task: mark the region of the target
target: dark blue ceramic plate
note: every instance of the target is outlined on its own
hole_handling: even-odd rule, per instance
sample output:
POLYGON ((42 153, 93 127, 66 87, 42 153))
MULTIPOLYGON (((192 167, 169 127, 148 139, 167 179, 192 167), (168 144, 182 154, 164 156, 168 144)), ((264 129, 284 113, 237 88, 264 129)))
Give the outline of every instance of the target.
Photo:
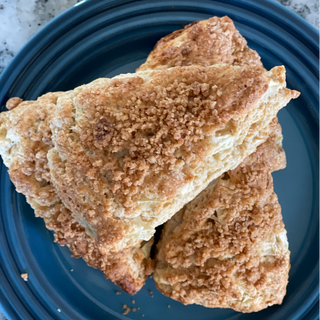
POLYGON ((275 188, 281 203, 290 245, 292 266, 287 294, 281 306, 274 306, 256 314, 241 314, 228 309, 207 309, 200 306, 186 306, 165 297, 154 288, 153 280, 149 279, 143 289, 134 297, 136 304, 132 304, 130 296, 124 293, 116 296, 117 287, 103 277, 102 273, 86 266, 83 261, 71 258, 69 250, 54 243, 52 233, 45 228, 42 220, 36 218, 22 195, 16 193, 4 166, 0 166, 0 210, 1 214, 0 227, 1 258, 0 265, 1 300, 4 311, 9 319, 96 319, 175 319, 193 320, 258 319, 287 320, 300 319, 312 320, 318 318, 318 263, 319 259, 318 194, 318 32, 299 17, 273 1, 224 0, 168 1, 91 0, 80 3, 55 19, 32 38, 8 66, 0 79, 0 105, 4 105, 8 97, 17 96, 27 99, 33 99, 49 91, 68 90, 99 77, 116 75, 120 73, 133 72, 146 58, 157 40, 188 23, 214 16, 230 16, 251 47, 260 53, 265 67, 270 68, 276 65, 286 65, 288 87, 301 91, 301 97, 288 105, 278 116, 283 127, 284 145, 288 162, 287 168, 274 174, 275 188), (122 316, 122 304, 141 308, 137 312, 122 316), (25 272, 29 273, 29 282, 24 282, 19 275, 25 272), (149 290, 154 290, 154 298, 150 297, 149 290))

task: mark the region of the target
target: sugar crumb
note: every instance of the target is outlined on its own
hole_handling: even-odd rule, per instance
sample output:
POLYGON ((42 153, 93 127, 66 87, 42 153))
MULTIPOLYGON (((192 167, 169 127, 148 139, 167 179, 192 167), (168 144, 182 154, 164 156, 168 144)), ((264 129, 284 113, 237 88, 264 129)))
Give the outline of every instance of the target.
POLYGON ((58 312, 61 312, 61 309, 57 309, 58 312))
POLYGON ((128 307, 125 303, 122 308, 123 311, 124 309, 123 315, 127 315, 130 311, 131 310, 130 307, 128 307))
POLYGON ((72 272, 75 270, 73 269, 69 270, 72 272))
POLYGON ((28 273, 24 273, 20 275, 22 276, 20 277, 22 277, 24 281, 28 281, 28 273))

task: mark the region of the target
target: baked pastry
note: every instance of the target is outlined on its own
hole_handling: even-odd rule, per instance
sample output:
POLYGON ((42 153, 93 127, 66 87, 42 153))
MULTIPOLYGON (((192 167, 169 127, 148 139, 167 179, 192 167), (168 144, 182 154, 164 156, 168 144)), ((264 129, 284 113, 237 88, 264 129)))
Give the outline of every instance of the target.
POLYGON ((156 264, 153 275, 157 288, 165 295, 186 304, 197 304, 209 307, 231 308, 237 311, 246 312, 258 311, 274 304, 281 304, 286 292, 290 264, 287 238, 277 197, 274 192, 271 172, 285 167, 285 155, 281 145, 281 128, 274 119, 271 137, 234 170, 230 170, 212 183, 165 224, 157 248, 156 264))
POLYGON ((82 257, 88 265, 101 270, 105 276, 129 293, 134 294, 141 288, 151 270, 150 249, 154 241, 144 242, 133 248, 130 248, 103 256, 99 251, 94 239, 87 234, 84 229, 74 218, 69 210, 63 205, 52 184, 47 158, 47 151, 52 148, 51 131, 49 124, 56 106, 57 99, 62 93, 58 92, 45 94, 36 101, 24 101, 15 97, 7 101, 7 107, 12 111, 0 113, 0 153, 5 164, 9 169, 9 175, 17 190, 25 195, 29 204, 33 207, 36 216, 44 219, 47 228, 54 231, 55 242, 68 246, 76 258, 82 257))
MULTIPOLYGON (((37 103, 23 102, 14 112, 2 114, 0 150, 6 165, 10 168, 9 174, 18 191, 23 193, 35 210, 35 215, 44 218, 47 228, 54 231, 55 241, 62 245, 67 245, 73 253, 73 257, 82 257, 89 265, 99 269, 109 278, 129 293, 133 294, 141 288, 147 276, 151 272, 149 254, 153 241, 145 242, 138 246, 102 256, 96 246, 95 239, 86 234, 85 230, 74 218, 71 213, 61 202, 50 180, 50 173, 47 162, 47 151, 52 148, 51 133, 49 126, 55 108, 56 100, 61 93, 50 93, 38 99, 37 103)), ((235 46, 235 42, 240 45, 235 53, 241 58, 233 61, 239 64, 245 63, 247 54, 239 55, 239 51, 252 52, 247 47, 244 40, 234 27, 232 21, 226 17, 221 19, 213 18, 209 20, 218 20, 218 26, 224 21, 228 26, 224 31, 233 32, 237 35, 230 37, 224 37, 223 44, 229 48, 235 46)), ((10 111, 23 101, 19 98, 12 98, 7 103, 7 107, 10 111)), ((254 52, 249 54, 257 60, 249 63, 260 64, 260 57, 254 52)), ((207 47, 211 43, 203 41, 200 49, 207 51, 207 47)), ((218 27, 215 31, 219 39, 220 28, 218 27)), ((230 63, 234 60, 223 60, 230 63)), ((222 62, 218 58, 215 62, 222 62)), ((217 42, 215 46, 221 46, 217 42)))
POLYGON ((226 16, 221 18, 215 17, 206 20, 193 22, 182 29, 175 31, 159 40, 153 50, 149 55, 145 63, 140 66, 136 71, 141 71, 151 69, 166 69, 171 67, 180 66, 198 65, 207 66, 224 63, 235 65, 255 65, 262 66, 259 56, 256 51, 252 50, 247 46, 247 42, 235 27, 232 20, 226 16))
POLYGON ((51 180, 60 198, 76 219, 96 241, 102 255, 138 245, 142 240, 148 241, 153 235, 156 227, 165 222, 206 187, 213 180, 229 169, 233 169, 269 137, 269 124, 279 110, 298 94, 285 87, 285 69, 278 66, 267 73, 262 67, 242 66, 231 66, 226 64, 207 67, 195 66, 177 67, 166 70, 147 71, 118 76, 112 79, 98 79, 59 97, 51 124, 54 146, 48 153, 51 180))
MULTIPOLYGON (((57 232, 57 240, 70 246, 77 256, 81 256, 91 265, 100 268, 107 276, 120 285, 128 292, 135 293, 142 285, 146 277, 145 271, 148 266, 148 255, 144 249, 139 249, 142 241, 150 238, 154 231, 154 227, 169 218, 170 215, 151 225, 149 235, 139 234, 126 249, 128 260, 127 268, 123 260, 124 255, 118 252, 123 248, 115 249, 111 254, 104 246, 105 242, 99 238, 91 241, 92 234, 89 229, 85 235, 83 231, 88 226, 75 214, 72 219, 67 217, 69 213, 61 204, 60 199, 55 192, 52 182, 52 177, 48 168, 47 157, 48 149, 57 152, 53 149, 49 124, 51 121, 52 113, 59 101, 74 93, 56 93, 48 94, 35 101, 23 102, 11 111, 1 114, 1 146, 0 151, 6 165, 10 168, 9 173, 18 191, 26 195, 28 201, 35 210, 35 214, 44 217, 48 226, 57 232), (82 238, 88 241, 88 245, 79 245, 79 240, 72 243, 72 239, 79 236, 79 232, 83 233, 82 238), (119 261, 128 274, 122 271, 119 275, 115 271, 119 261), (134 252, 136 258, 132 259, 130 249, 134 252), (66 220, 66 227, 62 223, 62 219, 66 220), (63 236, 59 230, 63 231, 67 235, 63 236), (65 212, 59 217, 58 212, 65 212)), ((286 104, 291 97, 291 90, 281 89, 282 103, 286 104)), ((268 130, 262 126, 258 138, 258 143, 262 142, 268 134, 268 130)), ((253 138, 256 131, 252 128, 248 132, 248 139, 253 138)), ((267 83, 267 77, 261 69, 257 68, 257 72, 261 72, 261 76, 267 83)), ((53 163, 53 173, 60 173, 59 168, 53 163)), ((243 145, 246 149, 249 144, 249 140, 243 139, 243 145)), ((229 66, 218 66, 222 70, 229 70, 229 66)), ((226 169, 219 167, 218 175, 226 169)), ((275 105, 275 113, 282 105, 275 105)), ((121 236, 125 237, 129 234, 123 233, 118 240, 122 241, 121 236)), ((284 81, 282 79, 279 87, 284 86, 284 81)), ((239 67, 234 67, 240 71, 246 70, 239 67)), ((68 181, 62 173, 62 178, 68 181)), ((173 209, 170 214, 173 214, 176 209, 173 209)), ((184 198, 187 203, 189 198, 184 198)), ((193 69, 199 71, 199 67, 193 69)), ((73 211, 73 207, 67 206, 73 211)), ((270 118, 275 115, 271 113, 270 118)), ((148 205, 153 204, 151 200, 148 205)), ((252 152, 247 148, 247 152, 252 152)), ((71 194, 75 190, 70 190, 71 194)), ((256 147, 251 145, 252 149, 256 147)))
MULTIPOLYGON (((77 222, 70 212, 60 200, 52 183, 47 161, 47 153, 52 147, 50 124, 52 115, 55 110, 58 98, 67 94, 60 92, 44 95, 35 102, 31 101, 22 102, 19 98, 11 98, 7 104, 7 109, 16 109, 0 115, 0 153, 9 169, 10 178, 14 183, 18 192, 21 192, 27 196, 27 200, 35 210, 36 215, 44 218, 47 228, 55 231, 55 240, 62 245, 68 245, 75 257, 83 257, 88 264, 103 271, 105 276, 120 286, 126 291, 133 294, 141 288, 150 270, 150 261, 149 257, 152 240, 148 242, 137 239, 136 245, 119 251, 104 253, 99 250, 95 238, 85 232, 85 228, 77 222)), ((227 47, 238 47, 228 55, 234 54, 237 58, 222 61, 237 64, 247 63, 249 56, 253 57, 250 63, 260 65, 260 59, 258 55, 247 47, 245 41, 235 29, 232 22, 229 18, 225 17, 220 19, 216 17, 208 20, 218 19, 217 26, 225 25, 227 33, 234 32, 235 36, 225 37, 223 41, 229 41, 230 44, 224 42, 227 47)), ((202 41, 202 49, 207 51, 208 42, 202 41)), ((220 30, 218 26, 215 31, 220 38, 220 30)), ((192 55, 189 59, 192 63, 192 55)), ((211 27, 211 36, 213 31, 211 27)))

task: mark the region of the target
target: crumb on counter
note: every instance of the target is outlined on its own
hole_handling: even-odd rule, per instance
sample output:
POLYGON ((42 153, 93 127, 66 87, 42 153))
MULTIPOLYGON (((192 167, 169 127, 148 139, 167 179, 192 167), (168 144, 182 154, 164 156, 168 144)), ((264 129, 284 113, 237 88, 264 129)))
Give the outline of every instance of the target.
POLYGON ((168 308, 171 308, 170 304, 169 306, 168 304, 168 308))
POLYGON ((121 295, 121 293, 122 292, 118 291, 117 290, 116 295, 121 295))
POLYGON ((142 318, 143 317, 146 315, 142 314, 142 318))
POLYGON ((132 303, 135 304, 135 300, 133 298, 132 303))
POLYGON ((122 308, 123 311, 124 309, 123 315, 126 315, 131 311, 130 307, 128 307, 125 303, 122 308))
POLYGON ((135 312, 138 310, 135 308, 133 308, 132 311, 135 312))
POLYGON ((137 310, 140 310, 140 307, 138 307, 137 310))
POLYGON ((21 279, 22 277, 24 281, 28 281, 28 273, 23 273, 22 275, 21 273, 21 279))

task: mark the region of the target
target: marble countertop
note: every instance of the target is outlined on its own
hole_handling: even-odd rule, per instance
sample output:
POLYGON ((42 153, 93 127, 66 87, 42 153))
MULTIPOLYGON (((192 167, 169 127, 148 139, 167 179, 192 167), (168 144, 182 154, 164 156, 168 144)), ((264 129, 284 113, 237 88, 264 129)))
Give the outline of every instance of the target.
MULTIPOLYGON (((0 74, 12 58, 27 41, 34 34, 53 18, 68 8, 81 1, 79 0, 0 0, 0 74)), ((319 0, 275 0, 298 14, 312 25, 319 29, 319 0)))
MULTIPOLYGON (((81 0, 0 0, 0 74, 12 58, 27 41, 30 37, 53 18, 81 0)), ((275 0, 298 14, 312 25, 319 29, 319 0, 275 0)), ((4 315, 0 312, 0 320, 5 320, 4 315)))

